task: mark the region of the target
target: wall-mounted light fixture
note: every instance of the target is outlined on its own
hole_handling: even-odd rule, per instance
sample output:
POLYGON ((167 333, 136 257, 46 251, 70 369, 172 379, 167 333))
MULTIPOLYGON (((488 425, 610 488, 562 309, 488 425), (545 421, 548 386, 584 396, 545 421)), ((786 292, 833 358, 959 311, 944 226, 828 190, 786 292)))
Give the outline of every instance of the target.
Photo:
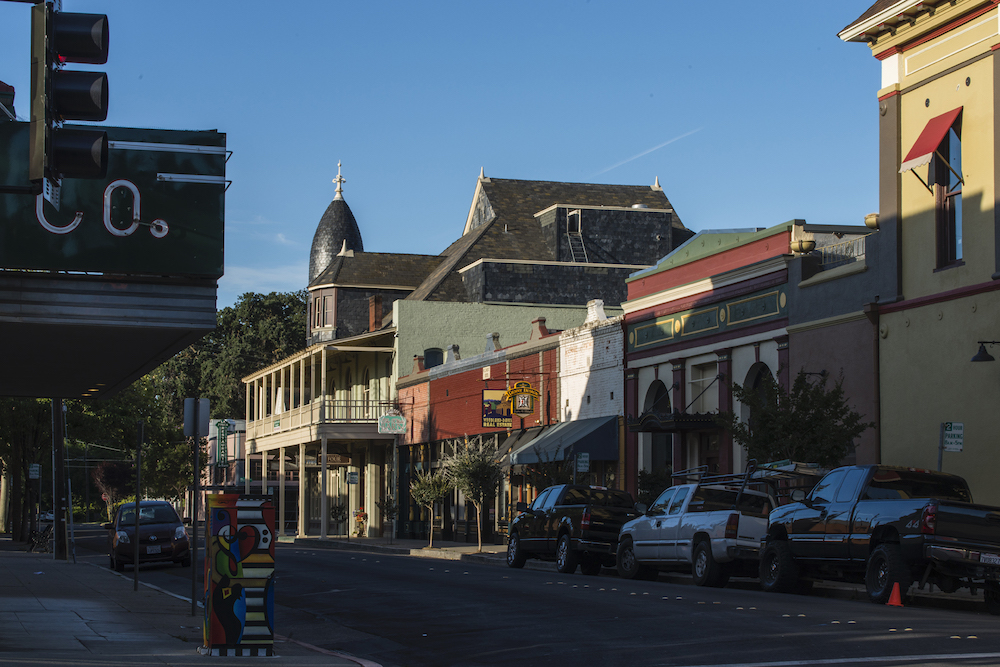
POLYGON ((1000 344, 1000 341, 978 341, 980 347, 976 355, 970 360, 973 362, 990 362, 995 361, 995 358, 986 351, 986 344, 991 346, 1000 344))

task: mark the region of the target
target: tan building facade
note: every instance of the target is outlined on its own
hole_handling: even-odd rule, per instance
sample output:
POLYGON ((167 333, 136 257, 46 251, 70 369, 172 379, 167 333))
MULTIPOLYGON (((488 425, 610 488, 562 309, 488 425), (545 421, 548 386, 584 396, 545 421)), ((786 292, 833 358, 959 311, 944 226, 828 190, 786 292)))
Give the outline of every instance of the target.
POLYGON ((839 34, 846 41, 866 42, 881 64, 882 80, 878 93, 880 134, 879 235, 894 248, 895 293, 882 295, 873 311, 878 327, 878 351, 881 457, 883 463, 937 469, 940 459, 943 470, 965 476, 977 501, 1000 505, 1000 491, 992 480, 1000 460, 1000 364, 970 363, 980 341, 1000 340, 1000 221, 996 207, 998 139, 1000 16, 995 2, 978 0, 946 2, 887 2, 882 0, 839 34), (964 428, 962 450, 939 453, 943 424, 961 424, 964 428))

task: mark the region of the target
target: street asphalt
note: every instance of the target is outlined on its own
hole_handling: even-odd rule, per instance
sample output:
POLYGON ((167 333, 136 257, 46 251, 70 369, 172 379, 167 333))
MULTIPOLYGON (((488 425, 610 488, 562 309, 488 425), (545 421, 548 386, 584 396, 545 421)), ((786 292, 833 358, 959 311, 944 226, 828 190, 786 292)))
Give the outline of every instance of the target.
MULTIPOLYGON (((143 583, 134 591, 131 573, 119 574, 96 564, 54 560, 51 554, 26 553, 24 544, 12 542, 8 536, 0 535, 0 618, 0 665, 174 665, 246 663, 249 658, 206 656, 200 651, 203 643, 200 619, 191 617, 191 600, 143 583)), ((475 544, 436 541, 431 549, 422 540, 344 539, 279 538, 280 543, 294 543, 295 548, 353 550, 440 559, 459 560, 505 566, 505 545, 488 544, 479 552, 475 544)), ((375 663, 340 652, 323 649, 276 634, 273 657, 264 658, 269 665, 335 665, 377 667, 375 663)), ((974 597, 966 591, 948 595, 938 592, 922 592, 913 587, 905 598, 906 604, 983 610, 982 594, 974 597)), ((863 589, 855 585, 818 583, 816 594, 845 598, 863 598, 863 589)), ((525 566, 532 569, 554 569, 553 563, 530 561, 525 566)), ((755 580, 733 581, 730 585, 755 587, 755 580)), ((688 575, 664 573, 660 576, 683 581, 688 575)))

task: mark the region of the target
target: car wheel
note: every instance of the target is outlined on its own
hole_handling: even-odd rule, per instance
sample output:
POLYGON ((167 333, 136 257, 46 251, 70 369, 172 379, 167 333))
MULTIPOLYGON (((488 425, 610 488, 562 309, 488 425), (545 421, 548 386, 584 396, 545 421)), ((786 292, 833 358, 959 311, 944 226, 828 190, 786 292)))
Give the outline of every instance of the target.
POLYGON ((620 577, 624 579, 651 579, 655 577, 657 573, 655 569, 639 563, 635 557, 633 545, 631 539, 626 539, 619 543, 616 555, 616 568, 620 577))
POLYGON ((600 561, 585 561, 580 564, 581 574, 589 576, 595 576, 599 575, 602 568, 600 561))
POLYGON ((526 555, 520 544, 519 534, 515 531, 510 534, 508 539, 507 554, 507 565, 511 568, 522 568, 526 561, 526 555))
POLYGON ((895 584, 899 584, 900 594, 905 593, 912 581, 909 570, 903 558, 899 544, 893 543, 884 543, 877 546, 870 554, 866 568, 865 579, 866 590, 870 601, 880 604, 885 604, 890 598, 895 584))
POLYGON ((729 572, 728 567, 715 561, 713 556, 710 541, 702 540, 696 544, 692 564, 692 573, 695 584, 699 586, 722 587, 729 581, 729 572))
POLYGON ((772 541, 762 550, 759 570, 760 586, 765 592, 791 592, 795 590, 798 584, 798 567, 791 553, 790 547, 786 541, 772 541))
POLYGON ((578 564, 577 559, 577 555, 572 548, 569 534, 563 534, 559 539, 556 551, 556 559, 557 571, 562 574, 571 574, 575 572, 578 564))
POLYGON ((110 569, 114 570, 116 566, 114 557, 113 555, 109 555, 109 569, 110 569))
POLYGON ((1000 615, 1000 584, 992 582, 987 582, 984 594, 984 598, 988 612, 992 615, 1000 615))
POLYGON ((179 561, 181 567, 190 567, 191 565, 191 559, 190 555, 185 557, 179 561))
POLYGON ((111 557, 113 569, 117 572, 124 572, 124 563, 113 556, 111 557))

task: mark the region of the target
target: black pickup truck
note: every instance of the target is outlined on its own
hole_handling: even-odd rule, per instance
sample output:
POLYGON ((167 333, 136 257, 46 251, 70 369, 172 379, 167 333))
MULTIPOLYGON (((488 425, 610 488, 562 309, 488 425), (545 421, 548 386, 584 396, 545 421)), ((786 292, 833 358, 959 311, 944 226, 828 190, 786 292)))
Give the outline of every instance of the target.
POLYGON ((560 573, 571 574, 579 567, 584 574, 597 575, 602 566, 614 567, 616 547, 620 528, 626 522, 638 516, 633 499, 627 492, 603 487, 575 485, 556 485, 543 490, 530 506, 522 502, 517 503, 516 509, 520 514, 511 522, 508 532, 507 565, 513 568, 522 568, 527 558, 555 560, 560 573))
POLYGON ((819 578, 864 582, 870 601, 887 603, 896 582, 903 594, 913 582, 934 584, 947 593, 962 587, 983 588, 989 613, 1000 615, 1000 508, 974 504, 967 483, 960 476, 912 468, 871 465, 842 467, 831 471, 802 499, 770 512, 768 530, 761 549, 760 582, 765 591, 788 592, 819 578))

